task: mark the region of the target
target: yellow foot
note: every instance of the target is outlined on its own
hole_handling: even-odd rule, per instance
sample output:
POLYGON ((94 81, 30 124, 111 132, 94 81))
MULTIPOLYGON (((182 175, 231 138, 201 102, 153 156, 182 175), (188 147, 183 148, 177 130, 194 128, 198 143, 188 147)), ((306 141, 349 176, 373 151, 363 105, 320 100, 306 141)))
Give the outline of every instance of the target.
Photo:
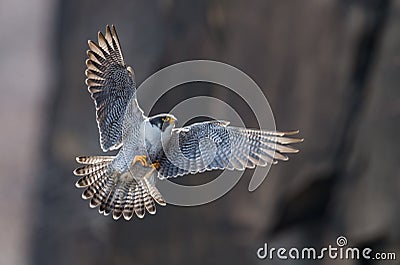
POLYGON ((148 178, 152 175, 155 170, 159 169, 160 165, 158 161, 158 160, 154 162, 151 166, 151 170, 145 174, 144 178, 148 178))
POLYGON ((153 168, 155 169, 159 169, 160 168, 160 164, 158 160, 156 160, 152 165, 153 168))
POLYGON ((138 162, 140 162, 142 165, 143 166, 147 167, 148 165, 147 160, 147 156, 145 155, 137 155, 139 156, 135 156, 132 163, 132 166, 136 164, 138 162))

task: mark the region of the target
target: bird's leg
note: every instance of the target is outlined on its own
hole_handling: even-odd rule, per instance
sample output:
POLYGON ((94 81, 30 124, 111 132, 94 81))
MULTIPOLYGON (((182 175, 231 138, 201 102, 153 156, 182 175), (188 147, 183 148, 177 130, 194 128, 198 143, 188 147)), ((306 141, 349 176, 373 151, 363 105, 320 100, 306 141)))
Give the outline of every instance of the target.
POLYGON ((158 169, 159 169, 160 165, 158 160, 157 160, 152 164, 151 165, 151 170, 145 174, 144 178, 149 178, 154 171, 158 169))
POLYGON ((138 155, 134 157, 132 164, 132 166, 136 164, 138 162, 139 162, 143 165, 141 166, 147 167, 148 165, 147 160, 147 156, 145 155, 138 155))
POLYGON ((157 170, 160 168, 160 164, 158 160, 157 160, 151 165, 153 169, 157 169, 157 170))

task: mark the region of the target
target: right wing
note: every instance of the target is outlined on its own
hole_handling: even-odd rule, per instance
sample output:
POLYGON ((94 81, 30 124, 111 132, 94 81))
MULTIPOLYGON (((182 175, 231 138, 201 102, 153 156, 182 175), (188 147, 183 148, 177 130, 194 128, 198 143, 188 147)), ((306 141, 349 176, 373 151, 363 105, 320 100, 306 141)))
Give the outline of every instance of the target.
POLYGON ((228 126, 229 122, 219 121, 196 123, 182 128, 174 129, 169 144, 165 148, 158 160, 159 164, 158 172, 160 178, 167 178, 199 173, 216 169, 243 170, 246 168, 253 168, 256 166, 265 166, 267 163, 274 164, 279 160, 288 160, 287 153, 296 153, 300 151, 287 145, 302 142, 302 139, 287 137, 298 133, 298 131, 284 132, 267 131, 250 129, 228 126))
POLYGON ((90 50, 87 51, 88 58, 86 61, 87 68, 85 72, 87 77, 86 83, 96 106, 96 118, 100 135, 100 144, 103 151, 115 150, 121 147, 122 143, 122 131, 124 118, 128 108, 128 104, 132 105, 130 111, 136 115, 143 115, 143 112, 138 105, 136 98, 136 87, 134 77, 133 69, 125 64, 117 34, 114 25, 111 29, 107 24, 105 37, 100 31, 98 34, 98 44, 89 40, 88 43, 90 50))

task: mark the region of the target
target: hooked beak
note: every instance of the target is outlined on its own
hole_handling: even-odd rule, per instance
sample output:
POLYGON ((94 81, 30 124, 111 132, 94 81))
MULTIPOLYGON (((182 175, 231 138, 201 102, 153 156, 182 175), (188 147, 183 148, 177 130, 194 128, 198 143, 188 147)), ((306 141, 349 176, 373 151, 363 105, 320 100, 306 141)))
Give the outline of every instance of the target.
POLYGON ((172 118, 169 119, 169 124, 172 125, 175 123, 176 119, 172 118))

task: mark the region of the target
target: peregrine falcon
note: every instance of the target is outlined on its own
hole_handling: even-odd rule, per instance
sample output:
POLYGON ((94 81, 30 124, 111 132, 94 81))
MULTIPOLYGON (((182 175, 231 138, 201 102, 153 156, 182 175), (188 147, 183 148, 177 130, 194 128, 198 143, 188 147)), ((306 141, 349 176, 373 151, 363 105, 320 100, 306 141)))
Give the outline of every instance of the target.
POLYGON ((156 187, 156 180, 198 173, 211 170, 242 170, 275 163, 279 160, 288 160, 287 153, 297 153, 298 149, 288 146, 303 140, 289 137, 299 131, 281 132, 251 129, 230 126, 228 121, 212 121, 196 123, 182 128, 175 128, 176 118, 170 114, 161 114, 150 117, 145 116, 137 102, 135 78, 133 69, 125 64, 119 40, 114 26, 107 26, 105 34, 98 32, 98 43, 88 40, 86 83, 96 107, 96 118, 100 136, 100 146, 103 151, 118 150, 117 156, 80 156, 75 159, 82 166, 74 170, 74 175, 81 177, 76 183, 76 187, 85 188, 81 198, 90 200, 90 207, 94 208, 99 206, 99 212, 105 215, 112 213, 113 219, 118 219, 122 216, 129 221, 134 214, 141 219, 146 213, 155 214, 157 204, 165 206, 166 202, 156 187))

